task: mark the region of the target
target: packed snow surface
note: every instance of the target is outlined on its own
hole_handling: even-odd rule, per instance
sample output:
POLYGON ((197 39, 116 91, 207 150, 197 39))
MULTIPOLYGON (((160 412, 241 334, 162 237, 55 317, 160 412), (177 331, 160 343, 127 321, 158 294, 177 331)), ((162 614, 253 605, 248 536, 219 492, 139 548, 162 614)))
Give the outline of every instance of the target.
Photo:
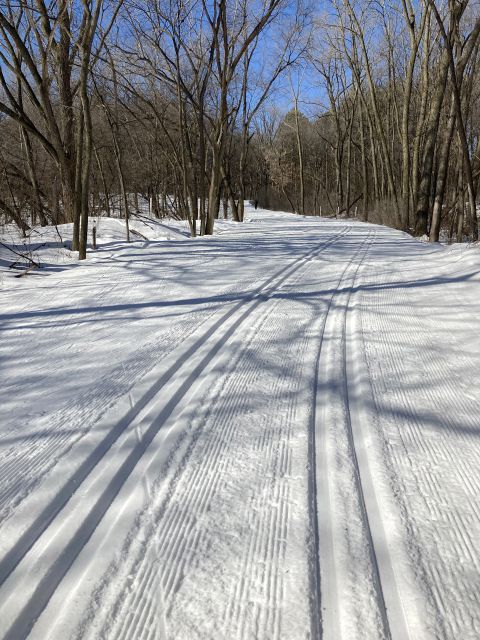
POLYGON ((126 244, 121 220, 100 220, 97 248, 80 264, 64 243, 72 229, 46 230, 34 252, 41 267, 14 279, 9 251, 2 249, 0 431, 0 637, 11 639, 174 639, 477 640, 480 636, 480 251, 427 245, 394 230, 353 221, 299 217, 249 209, 246 224, 220 222, 214 237, 189 239, 182 223, 132 222, 134 243, 126 244))

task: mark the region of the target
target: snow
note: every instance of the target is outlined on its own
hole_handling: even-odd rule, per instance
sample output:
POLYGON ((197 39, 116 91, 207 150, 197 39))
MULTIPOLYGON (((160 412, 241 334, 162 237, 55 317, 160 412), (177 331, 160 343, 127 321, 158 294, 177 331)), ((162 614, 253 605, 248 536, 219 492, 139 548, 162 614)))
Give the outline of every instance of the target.
MULTIPOLYGON (((34 274, 49 274, 77 262, 78 254, 70 250, 73 228, 73 224, 63 224, 55 227, 36 227, 27 232, 26 237, 22 237, 14 225, 7 225, 0 234, 0 279, 17 276, 34 261, 43 270, 34 274), (22 255, 28 256, 22 259, 22 255)), ((187 222, 171 220, 160 220, 140 214, 131 217, 129 224, 132 241, 182 240, 190 235, 187 222)), ((97 245, 105 258, 110 250, 113 256, 117 248, 123 247, 126 237, 126 228, 124 219, 114 218, 90 217, 88 241, 92 247, 93 239, 93 231, 95 227, 97 238, 97 245)))
MULTIPOLYGON (((127 245, 123 220, 97 220, 98 246, 81 264, 67 247, 72 228, 42 229, 33 254, 42 267, 14 279, 10 256, 2 251, 0 431, 0 636, 20 638, 323 638, 327 640, 478 639, 480 631, 480 482, 479 457, 480 343, 478 339, 480 253, 476 247, 429 245, 387 228, 353 221, 302 217, 248 208, 245 224, 219 221, 214 237, 190 239, 184 223, 132 219, 133 242, 127 245)), ((21 242, 9 229, 11 243, 21 242)))

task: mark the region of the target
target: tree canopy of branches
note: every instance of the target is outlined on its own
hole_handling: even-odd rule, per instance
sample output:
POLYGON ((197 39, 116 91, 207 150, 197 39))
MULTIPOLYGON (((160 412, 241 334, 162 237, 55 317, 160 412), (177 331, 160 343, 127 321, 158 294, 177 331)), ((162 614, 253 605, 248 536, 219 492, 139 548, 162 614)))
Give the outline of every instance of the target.
POLYGON ((31 225, 73 222, 73 247, 85 258, 89 215, 123 215, 128 239, 128 217, 147 203, 153 216, 171 215, 188 221, 192 236, 213 233, 215 219, 224 212, 241 223, 246 199, 308 215, 356 215, 438 240, 443 229, 451 238, 478 237, 477 208, 480 174, 480 75, 479 70, 480 0, 329 0, 321 5, 297 0, 39 0, 0 0, 0 216, 26 233, 31 225))

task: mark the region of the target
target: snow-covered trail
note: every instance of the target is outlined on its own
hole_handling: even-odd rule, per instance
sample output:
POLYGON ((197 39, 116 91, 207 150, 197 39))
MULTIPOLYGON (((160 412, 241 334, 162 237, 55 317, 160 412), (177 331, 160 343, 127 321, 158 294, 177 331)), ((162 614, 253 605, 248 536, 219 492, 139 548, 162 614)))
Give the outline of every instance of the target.
POLYGON ((248 223, 206 240, 115 245, 102 248, 88 264, 34 279, 26 278, 2 290, 2 425, 0 435, 0 635, 5 638, 302 638, 396 640, 478 638, 480 633, 480 532, 479 407, 480 347, 477 330, 480 260, 473 249, 462 253, 424 245, 394 231, 361 223, 310 219, 260 212, 248 223))

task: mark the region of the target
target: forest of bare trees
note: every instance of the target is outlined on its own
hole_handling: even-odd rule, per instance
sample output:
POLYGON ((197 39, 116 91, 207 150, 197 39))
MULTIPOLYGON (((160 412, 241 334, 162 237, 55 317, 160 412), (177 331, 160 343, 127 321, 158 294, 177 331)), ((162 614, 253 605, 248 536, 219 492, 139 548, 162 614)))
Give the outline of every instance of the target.
POLYGON ((276 0, 0 0, 0 213, 3 223, 15 223, 25 234, 33 226, 74 222, 73 247, 85 258, 89 215, 120 215, 127 220, 147 202, 153 215, 187 219, 192 236, 212 233, 216 217, 227 214, 241 223, 245 200, 258 200, 261 206, 290 210, 305 215, 345 215, 390 225, 437 242, 441 236, 453 240, 478 239, 476 212, 480 182, 480 0, 330 0, 323 3, 276 0))

